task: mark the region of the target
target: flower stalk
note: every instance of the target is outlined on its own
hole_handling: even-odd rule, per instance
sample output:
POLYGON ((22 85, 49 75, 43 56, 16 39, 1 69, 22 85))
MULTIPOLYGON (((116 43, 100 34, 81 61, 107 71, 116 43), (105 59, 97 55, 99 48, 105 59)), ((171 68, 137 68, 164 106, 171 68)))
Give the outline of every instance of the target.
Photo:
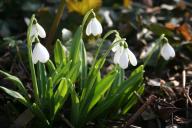
POLYGON ((40 104, 39 95, 36 76, 34 65, 32 61, 32 48, 31 35, 30 37, 31 30, 33 23, 33 22, 35 19, 35 15, 32 15, 32 18, 31 18, 27 33, 27 43, 28 53, 28 57, 30 68, 32 80, 32 85, 34 90, 34 94, 35 100, 37 104, 40 104))

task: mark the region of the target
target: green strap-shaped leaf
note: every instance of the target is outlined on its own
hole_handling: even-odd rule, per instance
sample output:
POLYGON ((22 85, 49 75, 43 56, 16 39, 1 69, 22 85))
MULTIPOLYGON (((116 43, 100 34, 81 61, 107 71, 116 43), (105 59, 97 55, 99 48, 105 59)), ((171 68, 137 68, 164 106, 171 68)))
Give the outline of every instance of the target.
POLYGON ((15 91, 8 89, 4 87, 0 86, 1 91, 2 90, 9 95, 16 99, 23 104, 28 107, 30 103, 19 93, 15 91))
POLYGON ((105 59, 99 59, 96 63, 91 72, 90 74, 89 72, 88 78, 84 87, 83 88, 80 100, 82 101, 81 105, 81 109, 84 107, 85 103, 86 102, 89 95, 93 86, 94 85, 99 73, 101 68, 103 65, 105 61, 105 59))
POLYGON ((79 75, 80 66, 80 62, 76 64, 72 67, 71 67, 70 71, 66 74, 66 78, 70 79, 72 82, 73 83, 74 83, 79 75))
POLYGON ((45 67, 43 63, 38 62, 37 66, 38 66, 37 74, 38 78, 37 77, 38 83, 39 96, 43 102, 44 101, 47 85, 47 75, 45 67))
POLYGON ((52 78, 53 84, 56 85, 57 85, 61 78, 65 76, 69 71, 71 66, 71 61, 69 61, 66 65, 60 64, 60 66, 56 69, 55 73, 51 76, 52 78))
POLYGON ((79 113, 80 115, 80 111, 79 108, 80 106, 79 101, 80 103, 79 98, 75 90, 75 86, 72 86, 72 84, 70 84, 71 86, 70 87, 70 91, 72 102, 71 116, 71 120, 73 125, 76 126, 78 125, 78 122, 80 117, 79 113))
POLYGON ((46 91, 45 95, 46 93, 45 98, 45 102, 48 104, 45 104, 49 106, 44 106, 49 109, 50 113, 50 115, 49 115, 51 120, 52 117, 53 119, 54 111, 54 102, 53 97, 54 99, 53 94, 53 89, 54 91, 53 86, 52 78, 50 77, 49 77, 46 91))
POLYGON ((55 71, 56 70, 55 66, 51 60, 48 60, 47 63, 45 63, 48 70, 48 74, 51 76, 55 71))
MULTIPOLYGON (((90 110, 89 116, 88 114, 89 119, 93 119, 98 116, 105 112, 105 111, 111 107, 114 107, 119 99, 120 99, 122 95, 124 95, 125 90, 129 90, 135 86, 138 86, 138 80, 139 82, 143 81, 143 66, 141 66, 136 69, 136 70, 132 72, 131 76, 118 87, 118 89, 115 94, 111 95, 109 94, 107 98, 98 104, 96 108, 91 111, 90 110)), ((129 92, 130 91, 126 92, 129 93, 129 92)))
POLYGON ((50 127, 50 123, 48 119, 46 118, 45 113, 43 113, 39 106, 35 103, 33 103, 30 107, 31 111, 38 117, 43 121, 45 122, 45 125, 46 123, 48 127, 50 127))
POLYGON ((66 78, 62 78, 58 87, 54 95, 54 116, 60 108, 61 108, 65 101, 67 97, 68 91, 68 85, 69 83, 67 79, 66 78))
POLYGON ((118 99, 115 103, 115 107, 114 108, 118 109, 122 107, 127 101, 127 97, 128 99, 136 89, 137 91, 138 86, 143 82, 143 66, 140 66, 140 67, 133 71, 128 79, 129 80, 124 81, 119 87, 117 92, 115 93, 119 93, 121 94, 118 99))
MULTIPOLYGON (((122 114, 126 114, 137 102, 138 98, 134 93, 128 100, 128 102, 124 107, 122 111, 122 114)), ((141 87, 140 85, 138 90, 136 90, 137 93, 141 95, 144 91, 144 86, 142 83, 141 87)))
POLYGON ((20 80, 18 80, 20 79, 15 76, 9 74, 1 70, 0 69, 0 73, 5 76, 5 79, 10 81, 17 86, 19 90, 21 93, 22 94, 24 95, 26 99, 29 99, 28 94, 26 89, 22 83, 20 80))
POLYGON ((95 105, 106 92, 107 91, 108 91, 112 84, 116 76, 117 72, 115 71, 111 73, 110 73, 97 84, 94 90, 93 98, 91 100, 90 104, 88 106, 88 113, 95 105))
POLYGON ((67 59, 66 61, 67 58, 65 52, 66 54, 66 52, 63 45, 59 39, 57 39, 54 49, 54 57, 55 63, 57 67, 61 64, 64 64, 65 66, 67 59))
POLYGON ((113 83, 107 96, 109 96, 109 97, 117 92, 118 89, 122 83, 124 79, 124 70, 122 69, 118 66, 117 68, 118 72, 118 74, 117 74, 115 79, 113 83))
POLYGON ((82 26, 79 26, 79 27, 75 33, 73 39, 71 43, 72 43, 70 50, 70 60, 72 60, 72 64, 71 67, 73 67, 76 63, 80 61, 80 54, 81 48, 80 50, 81 46, 82 34, 82 26))
POLYGON ((86 51, 83 40, 81 40, 81 55, 80 53, 81 67, 80 76, 81 80, 79 81, 81 82, 80 85, 82 91, 83 85, 84 87, 87 79, 87 56, 86 51))

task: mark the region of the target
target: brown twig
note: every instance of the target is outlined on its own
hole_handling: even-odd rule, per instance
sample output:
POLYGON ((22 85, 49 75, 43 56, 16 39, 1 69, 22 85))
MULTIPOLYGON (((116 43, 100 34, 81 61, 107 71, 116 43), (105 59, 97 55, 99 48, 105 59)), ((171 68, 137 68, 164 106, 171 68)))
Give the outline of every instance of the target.
POLYGON ((137 117, 143 113, 147 107, 153 103, 156 99, 157 97, 154 95, 150 95, 146 102, 140 107, 137 111, 127 122, 124 128, 129 128, 129 127, 133 122, 134 124, 134 122, 137 118, 137 117))
POLYGON ((61 0, 61 3, 59 5, 56 16, 55 17, 53 23, 49 32, 46 45, 49 50, 51 50, 52 46, 52 44, 56 31, 59 24, 62 16, 63 14, 65 2, 65 0, 61 0))

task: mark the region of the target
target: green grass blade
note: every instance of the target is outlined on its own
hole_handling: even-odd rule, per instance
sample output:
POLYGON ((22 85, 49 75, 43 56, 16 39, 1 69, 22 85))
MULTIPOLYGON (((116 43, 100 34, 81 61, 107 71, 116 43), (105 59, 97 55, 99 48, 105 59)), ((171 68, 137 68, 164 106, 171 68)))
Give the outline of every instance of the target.
POLYGON ((58 87, 54 95, 54 116, 57 112, 62 106, 67 98, 68 90, 68 83, 67 79, 63 78, 62 78, 58 87))
POLYGON ((0 86, 1 91, 2 90, 9 95, 16 99, 23 104, 28 107, 30 103, 18 92, 8 89, 4 87, 0 86))
POLYGON ((70 92, 72 101, 71 116, 71 120, 73 125, 76 126, 78 125, 78 123, 80 116, 80 109, 79 111, 80 107, 79 109, 80 105, 80 103, 79 98, 75 90, 75 86, 72 86, 72 83, 70 87, 70 92))
POLYGON ((51 60, 48 60, 47 63, 45 63, 48 70, 49 77, 50 76, 52 76, 50 75, 54 73, 56 69, 55 66, 51 60))
POLYGON ((54 49, 54 57, 55 63, 57 67, 61 64, 64 64, 65 65, 67 60, 65 59, 67 58, 65 53, 66 53, 65 49, 64 49, 63 45, 59 39, 57 39, 54 49))
POLYGON ((112 71, 114 72, 110 73, 103 78, 96 86, 94 90, 93 98, 92 99, 88 107, 88 113, 95 105, 106 92, 111 86, 116 76, 117 72, 116 71, 112 71))
POLYGON ((72 60, 72 64, 71 67, 73 67, 76 63, 80 61, 80 56, 81 58, 80 54, 81 56, 80 52, 81 48, 80 50, 81 46, 82 34, 82 26, 79 26, 79 27, 75 33, 73 39, 71 43, 72 43, 70 50, 70 60, 72 60))
POLYGON ((49 117, 51 121, 52 120, 53 120, 54 113, 54 109, 53 94, 53 84, 52 79, 53 78, 49 77, 48 82, 48 84, 46 92, 46 99, 45 100, 47 101, 47 105, 50 106, 48 108, 50 112, 49 116, 51 117, 49 117))
POLYGON ((122 82, 122 83, 115 94, 111 95, 109 93, 108 99, 107 97, 104 101, 100 102, 92 111, 91 110, 88 117, 91 119, 93 119, 102 114, 108 109, 112 107, 116 106, 116 105, 118 101, 125 92, 126 89, 126 93, 131 93, 131 89, 138 85, 142 80, 143 82, 143 66, 138 67, 136 70, 133 71, 131 75, 126 81, 122 82))
POLYGON ((38 73, 37 77, 38 75, 37 81, 38 79, 38 86, 39 92, 39 96, 43 102, 44 101, 47 85, 47 75, 45 67, 43 63, 38 62, 37 67, 38 65, 37 75, 38 73))
POLYGON ((80 85, 81 91, 84 85, 85 87, 85 85, 87 78, 87 56, 86 51, 83 40, 81 40, 81 58, 80 56, 81 62, 81 67, 80 76, 81 78, 80 83, 81 81, 80 85))
POLYGON ((60 66, 56 69, 55 73, 51 76, 52 78, 53 84, 56 85, 57 85, 61 78, 65 76, 67 76, 65 75, 69 72, 71 65, 71 61, 69 61, 66 65, 60 64, 60 66))
MULTIPOLYGON (((122 114, 126 114, 137 102, 138 98, 133 92, 133 94, 128 100, 128 102, 124 107, 122 111, 122 114)), ((140 86, 139 88, 136 92, 141 95, 144 91, 144 85, 143 84, 141 85, 140 86)))
POLYGON ((98 76, 99 73, 100 75, 100 69, 103 65, 105 61, 105 59, 99 59, 96 63, 94 67, 93 68, 91 73, 89 73, 88 78, 84 87, 83 88, 80 100, 82 101, 81 108, 84 106, 85 102, 86 101, 89 94, 98 76))
POLYGON ((15 76, 9 74, 5 72, 0 70, 0 75, 1 73, 4 77, 5 75, 5 79, 10 81, 15 85, 17 86, 21 94, 23 94, 26 99, 29 99, 27 91, 23 84, 20 80, 18 80, 20 79, 15 76))
POLYGON ((80 65, 81 67, 80 63, 80 62, 76 64, 72 67, 71 67, 70 71, 66 74, 66 78, 70 79, 72 82, 73 83, 74 83, 79 75, 80 65))

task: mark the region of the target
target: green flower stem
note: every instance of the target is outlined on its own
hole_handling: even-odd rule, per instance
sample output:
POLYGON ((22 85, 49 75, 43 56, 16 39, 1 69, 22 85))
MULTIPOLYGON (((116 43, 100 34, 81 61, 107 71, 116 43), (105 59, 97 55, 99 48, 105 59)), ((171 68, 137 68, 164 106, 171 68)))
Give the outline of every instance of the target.
POLYGON ((64 10, 65 0, 61 0, 61 4, 60 2, 57 13, 55 17, 52 25, 49 32, 46 45, 49 50, 53 49, 52 48, 52 44, 56 31, 59 24, 64 10))
POLYGON ((127 39, 121 39, 117 41, 112 44, 102 57, 102 58, 106 58, 114 46, 115 45, 118 43, 119 43, 126 40, 127 39))
MULTIPOLYGON (((96 54, 94 58, 93 63, 91 67, 90 73, 90 75, 95 64, 97 59, 102 46, 107 37, 108 37, 112 34, 115 33, 119 33, 115 30, 112 30, 110 31, 104 35, 103 39, 102 40, 99 44, 99 46, 96 52, 96 54)), ((113 45, 117 43, 114 43, 111 47, 115 46, 113 45)), ((111 49, 109 50, 108 48, 109 52, 111 49)))
MULTIPOLYGON (((96 61, 102 46, 107 37, 108 37, 114 33, 119 33, 115 30, 110 30, 112 31, 107 32, 104 36, 102 40, 99 44, 99 46, 96 52, 95 59, 94 57, 93 65, 94 65, 96 61)), ((113 44, 113 46, 114 46, 114 45, 113 44)))
MULTIPOLYGON (((115 44, 123 41, 125 41, 125 39, 120 39, 122 40, 119 40, 113 43, 109 48, 104 55, 104 57, 103 55, 100 59, 102 63, 103 64, 98 65, 98 71, 101 69, 104 63, 106 57, 107 57, 111 50, 114 46, 115 45, 117 45, 115 44)), ((88 91, 90 94, 91 86, 87 86, 89 87, 85 89, 87 90, 85 90, 86 92, 85 96, 82 92, 81 99, 82 100, 83 99, 82 103, 81 104, 82 107, 79 109, 84 109, 85 101, 86 103, 89 93, 88 95, 88 91)), ((93 71, 92 70, 93 70, 93 66, 92 65, 91 69, 89 76, 91 76, 93 71)))
POLYGON ((144 62, 144 67, 147 65, 153 54, 162 41, 163 39, 168 40, 166 39, 164 34, 162 34, 159 39, 158 38, 155 42, 155 45, 150 52, 144 62))
POLYGON ((82 26, 82 30, 84 30, 84 27, 86 22, 88 18, 91 13, 95 16, 95 14, 92 8, 91 10, 89 10, 86 14, 83 19, 82 26))
POLYGON ((33 24, 34 19, 35 21, 35 15, 32 15, 28 29, 27 34, 27 42, 28 54, 28 58, 31 72, 32 82, 33 87, 34 91, 35 100, 38 105, 40 104, 39 95, 37 83, 35 70, 34 65, 32 61, 32 44, 30 35, 32 26, 33 24))

